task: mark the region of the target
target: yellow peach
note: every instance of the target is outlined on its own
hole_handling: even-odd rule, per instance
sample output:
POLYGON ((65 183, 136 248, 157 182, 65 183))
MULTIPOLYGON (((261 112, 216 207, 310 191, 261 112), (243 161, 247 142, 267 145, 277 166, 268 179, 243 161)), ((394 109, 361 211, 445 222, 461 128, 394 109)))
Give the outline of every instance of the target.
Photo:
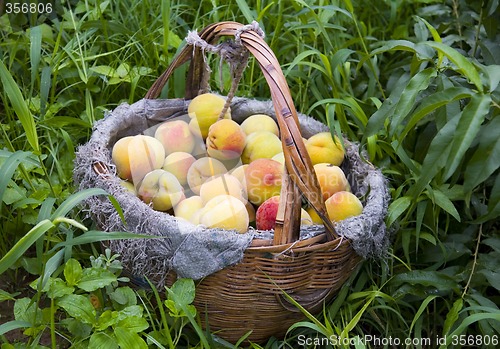
POLYGON ((271 158, 272 159, 279 162, 283 165, 285 165, 285 163, 284 152, 279 152, 281 153, 278 153, 271 158))
POLYGON ((323 223, 322 219, 320 217, 314 208, 309 206, 309 207, 306 208, 307 213, 308 213, 312 220, 313 224, 318 224, 322 225, 323 223))
POLYGON ((236 167, 229 172, 229 173, 237 178, 243 186, 245 189, 246 187, 246 182, 245 175, 245 171, 248 166, 248 164, 243 164, 241 165, 236 167))
POLYGON ((230 195, 220 195, 209 200, 201 210, 199 218, 199 223, 209 228, 220 228, 230 230, 235 230, 240 233, 244 233, 248 231, 249 219, 247 209, 243 203, 238 199, 230 195))
POLYGON ((131 181, 136 187, 145 175, 153 170, 161 168, 165 157, 165 152, 163 146, 158 140, 153 137, 142 135, 137 135, 123 138, 116 142, 112 150, 112 158, 117 168, 118 177, 131 181))
POLYGON ((206 203, 210 200, 216 196, 223 195, 230 195, 235 197, 242 201, 243 203, 247 203, 246 193, 242 185, 238 179, 234 176, 228 173, 221 175, 217 176, 207 179, 200 187, 200 196, 203 202, 206 203))
POLYGON ((196 160, 190 167, 187 173, 187 182, 191 190, 194 194, 199 195, 201 185, 209 178, 218 175, 226 173, 227 171, 226 167, 218 160, 213 158, 207 157, 203 157, 196 160))
POLYGON ((206 147, 209 156, 221 160, 229 160, 236 159, 240 157, 245 147, 246 139, 246 135, 241 128, 235 121, 228 119, 223 119, 216 122, 210 126, 206 140, 206 147))
POLYGON ((246 134, 248 135, 254 132, 263 131, 268 131, 273 133, 277 136, 279 136, 279 130, 278 125, 275 120, 271 117, 267 115, 263 114, 255 114, 248 117, 241 123, 241 127, 246 134))
MULTIPOLYGON (((192 132, 199 135, 205 139, 208 134, 209 127, 217 121, 225 103, 225 99, 213 93, 207 93, 196 96, 194 99, 192 99, 188 106, 188 113, 191 120, 189 125, 192 132)), ((231 115, 230 108, 229 107, 222 119, 230 119, 231 115)))
POLYGON ((176 177, 183 186, 187 184, 187 175, 188 171, 191 166, 196 160, 192 154, 185 152, 173 152, 166 157, 163 164, 163 169, 175 175, 176 177))
POLYGON ((267 131, 257 131, 259 132, 254 132, 247 136, 247 139, 245 147, 241 156, 241 159, 244 164, 248 164, 257 159, 266 158, 270 159, 277 154, 283 151, 282 144, 280 138, 271 132, 267 131))
POLYGON ((152 204, 153 209, 161 211, 167 211, 176 205, 185 198, 182 186, 174 175, 162 169, 157 169, 147 174, 142 181, 138 191, 139 198, 148 204, 152 204))
POLYGON ((301 208, 301 225, 313 225, 313 220, 311 216, 309 214, 305 209, 301 208))
POLYGON ((200 196, 194 195, 183 200, 178 203, 174 208, 174 212, 176 217, 184 219, 194 224, 198 224, 198 220, 196 216, 198 211, 203 207, 203 201, 200 196))
POLYGON ((333 139, 330 132, 322 132, 312 136, 306 141, 305 145, 313 165, 320 163, 330 163, 339 166, 342 162, 344 158, 345 152, 339 139, 336 135, 333 139))
POLYGON ((184 152, 191 153, 195 145, 195 138, 191 132, 187 123, 182 120, 175 120, 173 121, 167 121, 163 123, 156 129, 154 137, 162 143, 165 149, 165 154, 168 155, 175 152, 184 152))
POLYGON ((338 222, 347 218, 359 215, 363 212, 363 207, 361 201, 353 194, 349 192, 345 191, 341 191, 334 194, 325 201, 325 205, 327 209, 328 215, 331 220, 335 222, 338 222))
POLYGON ((327 199, 335 193, 341 191, 346 191, 348 187, 348 182, 346 177, 344 173, 340 167, 327 163, 321 163, 313 166, 320 186, 323 197, 323 201, 327 199))
POLYGON ((279 195, 281 190, 282 176, 284 168, 279 162, 271 159, 257 159, 249 164, 245 171, 245 175, 247 187, 247 191, 248 199, 254 204, 258 206, 259 205, 272 196, 279 195))
POLYGON ((121 186, 123 186, 127 191, 135 196, 137 195, 137 192, 135 187, 133 183, 130 182, 125 180, 121 180, 120 182, 121 186))

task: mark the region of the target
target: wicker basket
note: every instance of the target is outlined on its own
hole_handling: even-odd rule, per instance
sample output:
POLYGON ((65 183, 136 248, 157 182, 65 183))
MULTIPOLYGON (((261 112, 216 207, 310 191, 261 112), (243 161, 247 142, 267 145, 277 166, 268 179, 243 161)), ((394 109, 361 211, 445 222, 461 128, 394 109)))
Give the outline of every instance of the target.
MULTIPOLYGON (((323 302, 333 296, 351 274, 360 259, 350 245, 349 241, 336 236, 333 225, 326 215, 326 211, 314 170, 302 139, 298 117, 286 82, 276 57, 260 35, 251 30, 240 31, 244 25, 234 22, 223 22, 208 26, 197 35, 208 44, 214 44, 223 36, 239 36, 240 43, 257 59, 270 88, 285 155, 285 162, 288 179, 284 181, 273 244, 269 246, 269 240, 261 241, 257 240, 247 249, 241 262, 207 277, 197 284, 195 304, 202 314, 201 318, 208 317, 211 330, 227 340, 235 342, 251 330, 248 340, 262 342, 273 336, 282 337, 292 324, 304 318, 304 314, 286 299, 284 292, 291 296, 307 310, 314 313, 320 310, 323 302), (298 242, 301 200, 300 192, 325 221, 326 234, 298 242)), ((146 98, 155 98, 173 71, 187 60, 191 58, 186 98, 192 98, 202 91, 206 91, 206 86, 201 86, 205 72, 202 50, 187 46, 147 93, 146 98)))
MULTIPOLYGON (((292 324, 305 318, 304 314, 287 299, 285 292, 307 310, 313 313, 320 311, 323 303, 329 300, 350 276, 362 258, 353 249, 349 239, 338 236, 332 223, 328 218, 314 170, 302 139, 298 117, 285 79, 275 55, 257 32, 235 22, 222 22, 208 26, 197 34, 207 43, 213 45, 223 36, 234 36, 257 60, 270 88, 274 109, 279 126, 285 157, 285 172, 278 215, 273 240, 255 239, 245 252, 242 261, 197 281, 195 305, 203 322, 207 317, 211 331, 231 342, 235 342, 251 331, 247 340, 258 342, 266 341, 271 336, 282 337, 292 324), (324 232, 311 238, 299 240, 300 222, 300 209, 303 198, 314 207, 324 222, 324 232)), ((189 100, 207 89, 203 53, 200 47, 187 45, 176 57, 171 65, 156 81, 146 95, 146 99, 156 99, 175 69, 190 60, 185 99, 189 100)), ((102 177, 110 176, 112 172, 95 162, 94 169, 102 177)), ((167 271, 166 284, 172 284, 176 278, 174 271, 167 271)), ((185 107, 186 103, 176 100, 177 105, 185 107)))

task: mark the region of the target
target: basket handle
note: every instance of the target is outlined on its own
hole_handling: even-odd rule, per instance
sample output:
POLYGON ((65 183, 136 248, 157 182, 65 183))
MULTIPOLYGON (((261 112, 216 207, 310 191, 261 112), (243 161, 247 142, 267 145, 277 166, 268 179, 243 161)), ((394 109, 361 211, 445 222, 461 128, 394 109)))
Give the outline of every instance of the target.
MULTIPOLYGON (((327 240, 334 240, 337 236, 333 223, 329 220, 324 202, 322 198, 320 187, 309 156, 301 136, 297 112, 294 105, 289 88, 276 56, 264 40, 256 31, 247 29, 243 24, 235 22, 219 22, 206 27, 198 33, 199 37, 211 45, 216 44, 219 39, 224 36, 238 37, 241 43, 255 58, 258 62, 271 91, 271 95, 277 119, 279 125, 285 160, 285 168, 291 181, 285 181, 285 188, 282 192, 275 231, 274 245, 292 242, 297 239, 300 226, 300 196, 291 194, 297 193, 296 187, 316 211, 323 221, 326 232, 327 240)), ((153 84, 145 96, 146 99, 157 98, 174 70, 191 59, 186 86, 186 99, 192 99, 207 87, 202 85, 207 73, 202 50, 198 46, 186 45, 176 57, 168 68, 153 84)))

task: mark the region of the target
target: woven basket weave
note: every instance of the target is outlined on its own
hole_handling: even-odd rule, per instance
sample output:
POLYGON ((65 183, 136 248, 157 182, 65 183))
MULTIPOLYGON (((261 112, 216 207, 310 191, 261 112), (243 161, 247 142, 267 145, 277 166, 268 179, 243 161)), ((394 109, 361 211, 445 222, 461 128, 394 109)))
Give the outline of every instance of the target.
MULTIPOLYGON (((280 204, 273 240, 256 239, 245 251, 243 258, 238 264, 227 267, 202 279, 197 282, 195 305, 203 322, 207 317, 211 331, 231 342, 235 342, 251 331, 247 340, 258 342, 266 341, 271 336, 282 337, 293 323, 304 319, 304 314, 286 298, 285 293, 311 313, 320 311, 323 303, 331 298, 351 275, 362 258, 352 248, 350 240, 337 235, 333 224, 328 218, 317 179, 302 138, 298 116, 287 84, 275 55, 257 32, 235 22, 222 22, 208 26, 198 33, 199 37, 210 45, 215 45, 222 37, 232 36, 256 58, 270 88, 276 118, 278 122, 285 156, 285 167, 280 204), (303 198, 315 209, 324 222, 324 232, 311 238, 299 240, 300 226, 300 211, 303 198)), ((189 66, 185 99, 188 100, 207 90, 204 52, 200 47, 188 45, 175 57, 173 62, 151 87, 145 99, 156 99, 172 73, 184 63, 191 61, 189 66)), ((166 270, 166 284, 171 285, 178 276, 171 270, 166 270)), ((104 177, 112 174, 110 170, 96 166, 93 170, 104 177)), ((175 100, 175 105, 185 107, 186 103, 175 100)))

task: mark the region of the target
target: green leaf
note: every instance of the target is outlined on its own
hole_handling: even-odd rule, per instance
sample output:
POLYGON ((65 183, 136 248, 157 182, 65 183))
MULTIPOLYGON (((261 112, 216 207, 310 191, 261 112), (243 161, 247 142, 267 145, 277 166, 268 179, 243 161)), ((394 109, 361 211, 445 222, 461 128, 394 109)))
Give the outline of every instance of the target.
POLYGON ((391 203, 388 210, 387 223, 388 226, 392 225, 410 206, 412 202, 412 197, 408 196, 404 196, 397 199, 391 203))
POLYGON ((449 46, 439 42, 426 42, 425 44, 431 47, 444 54, 456 67, 456 71, 467 77, 470 82, 475 85, 479 92, 483 92, 483 87, 479 73, 475 66, 466 57, 461 54, 455 49, 449 46))
POLYGON ((447 313, 443 328, 443 337, 448 334, 452 327, 459 318, 459 314, 463 307, 463 300, 462 298, 458 298, 453 304, 453 305, 449 312, 447 313))
POLYGON ((489 284, 493 287, 499 291, 500 291, 500 273, 494 270, 493 270, 482 269, 478 271, 478 273, 483 275, 487 279, 489 284))
POLYGON ((114 302, 116 303, 114 308, 120 309, 124 307, 126 307, 137 304, 137 298, 135 292, 129 287, 119 287, 109 294, 110 299, 114 302))
POLYGON ((195 285, 192 279, 185 278, 181 278, 177 280, 174 283, 171 288, 172 293, 169 293, 169 298, 172 298, 178 306, 187 305, 191 304, 194 300, 195 296, 195 285))
POLYGON ((18 292, 14 293, 16 294, 12 294, 2 289, 0 289, 0 302, 8 300, 15 300, 15 297, 20 293, 18 292))
POLYGON ((449 104, 450 102, 470 97, 474 93, 470 89, 459 87, 452 87, 444 90, 436 92, 422 100, 420 104, 409 118, 404 130, 400 133, 399 137, 400 143, 404 140, 409 132, 413 130, 418 123, 421 120, 439 107, 449 104))
POLYGON ((148 322, 143 317, 137 316, 129 316, 119 322, 118 325, 119 327, 124 328, 132 332, 137 333, 141 332, 147 329, 149 326, 148 322))
POLYGON ((414 270, 409 272, 398 274, 390 281, 398 285, 405 283, 412 285, 421 285, 427 287, 432 287, 438 290, 443 291, 459 291, 459 286, 456 280, 444 273, 435 271, 414 270))
POLYGON ((119 347, 114 336, 107 334, 109 333, 101 332, 94 332, 91 336, 89 341, 89 345, 88 348, 91 349, 115 349, 119 348, 119 347))
POLYGON ((115 69, 109 66, 105 65, 101 65, 99 66, 95 66, 88 69, 100 75, 103 75, 109 77, 119 77, 119 75, 115 69))
POLYGON ((83 270, 79 262, 75 259, 72 258, 67 261, 65 265, 64 272, 65 279, 68 285, 73 286, 77 285, 80 280, 81 280, 83 272, 83 270))
POLYGON ((419 308, 414 317, 412 322, 410 326, 409 333, 412 333, 413 327, 414 329, 415 324, 427 307, 427 305, 437 297, 436 295, 433 295, 426 297, 426 299, 422 301, 422 303, 419 308))
POLYGON ((117 324, 119 320, 117 311, 105 310, 99 317, 97 321, 97 323, 95 327, 98 331, 103 331, 112 326, 113 326, 117 324))
POLYGON ((461 221, 460 215, 456 208, 450 199, 442 192, 438 190, 430 190, 430 195, 433 202, 444 210, 451 215, 459 222, 461 221))
POLYGON ((52 252, 63 247, 74 246, 97 242, 105 241, 110 240, 133 239, 148 239, 161 238, 161 237, 149 235, 139 234, 127 232, 115 232, 93 231, 89 231, 71 240, 58 243, 49 251, 52 252))
POLYGON ((90 301, 86 296, 80 295, 71 294, 65 296, 58 301, 57 305, 65 310, 68 314, 70 316, 84 323, 92 325, 96 324, 96 312, 90 301))
POLYGON ((395 106, 391 122, 391 129, 390 136, 392 137, 407 116, 414 107, 417 98, 420 92, 427 89, 432 79, 437 76, 437 71, 433 68, 428 68, 421 71, 411 78, 408 84, 405 88, 395 106))
POLYGON ((460 118, 455 116, 440 129, 430 144, 428 152, 424 159, 421 170, 421 174, 412 188, 408 191, 411 196, 418 197, 423 190, 437 174, 440 170, 444 168, 450 155, 453 141, 455 136, 455 132, 460 118))
POLYGON ((444 181, 451 177, 456 170, 462 160, 465 153, 470 147, 480 129, 481 125, 489 111, 491 100, 490 95, 474 94, 469 102, 462 112, 455 133, 451 147, 451 151, 446 166, 446 171, 444 177, 444 181))
POLYGON ((87 292, 91 292, 109 285, 117 281, 117 276, 108 270, 101 268, 85 268, 83 272, 82 276, 76 285, 80 288, 87 292))
POLYGON ((74 291, 74 287, 68 286, 63 280, 59 278, 54 278, 56 279, 50 279, 49 284, 49 286, 47 292, 47 296, 52 299, 60 298, 67 295, 72 294, 74 291))
POLYGON ((20 121, 26 135, 26 139, 36 153, 40 153, 39 140, 37 134, 35 121, 19 88, 7 68, 1 60, 0 63, 0 79, 2 82, 3 87, 10 101, 12 106, 20 121))
POLYGON ((20 321, 12 320, 14 321, 9 321, 4 323, 0 325, 0 336, 2 336, 6 333, 15 330, 32 327, 31 323, 24 321, 20 321))
POLYGON ((115 327, 114 332, 117 343, 121 349, 147 349, 148 347, 146 343, 137 333, 133 332, 126 328, 120 327, 115 327))
POLYGON ((16 320, 30 323, 30 327, 40 325, 42 318, 42 312, 37 306, 35 302, 29 298, 21 298, 15 301, 13 311, 15 319, 16 320))
POLYGON ((419 60, 430 60, 434 55, 433 50, 426 46, 420 43, 416 44, 410 41, 406 40, 389 40, 384 42, 382 46, 372 51, 371 54, 372 56, 386 52, 395 51, 405 51, 409 52, 414 53, 419 60))
POLYGON ((53 223, 47 220, 43 220, 34 227, 19 240, 6 254, 0 261, 0 274, 1 274, 15 263, 35 242, 49 230, 54 227, 53 223))
POLYGON ((34 85, 37 72, 38 74, 38 69, 41 58, 42 44, 42 33, 41 26, 39 25, 34 27, 30 28, 30 51, 31 73, 31 84, 34 85))
POLYGON ((0 168, 0 173, 2 173, 2 176, 0 176, 0 210, 1 210, 5 192, 8 188, 7 187, 14 173, 21 162, 27 159, 32 154, 29 152, 17 151, 13 153, 10 153, 7 159, 0 168))
POLYGON ((483 125, 477 136, 479 143, 477 148, 469 161, 465 170, 464 171, 464 191, 470 191, 490 177, 500 166, 500 117, 495 117, 489 122, 483 125))
POLYGON ((478 313, 467 316, 457 328, 451 333, 446 337, 447 339, 446 345, 442 345, 439 347, 444 349, 448 347, 451 343, 452 339, 455 338, 465 331, 470 325, 476 322, 484 320, 493 320, 497 322, 500 321, 500 315, 499 311, 494 313, 478 313))
POLYGON ((394 111, 401 96, 403 92, 407 86, 410 80, 409 75, 405 74, 399 78, 390 96, 384 101, 379 109, 375 113, 371 115, 365 129, 364 135, 364 139, 365 139, 376 134, 385 127, 385 123, 394 115, 394 111))
POLYGON ((64 217, 75 207, 86 199, 92 196, 100 195, 104 195, 108 196, 109 194, 104 189, 98 188, 90 188, 75 193, 68 197, 58 208, 52 215, 51 218, 53 220, 59 217, 64 217))

